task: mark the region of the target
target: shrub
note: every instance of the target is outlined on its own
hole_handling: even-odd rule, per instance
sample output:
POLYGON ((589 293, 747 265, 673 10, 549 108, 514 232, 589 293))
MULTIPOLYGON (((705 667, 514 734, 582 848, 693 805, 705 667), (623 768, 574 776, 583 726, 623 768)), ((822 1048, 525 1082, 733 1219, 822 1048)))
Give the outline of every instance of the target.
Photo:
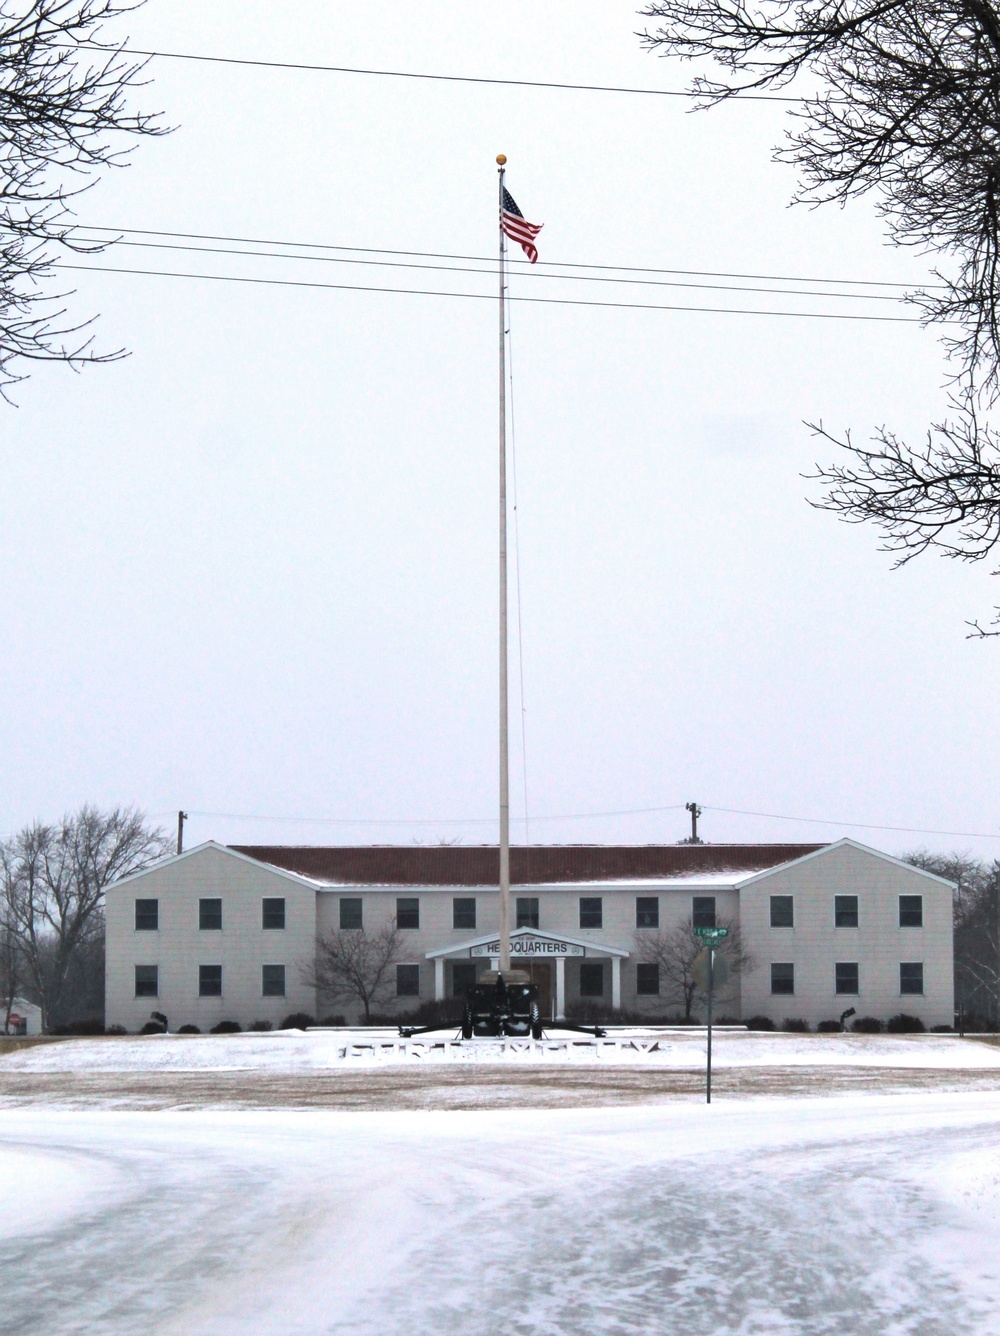
POLYGON ((343 1015, 337 1014, 328 1016, 320 1020, 319 1024, 322 1026, 335 1027, 342 1027, 346 1025, 346 1020, 343 1015))
POLYGON ((311 1015, 307 1013, 292 1013, 284 1019, 279 1028, 283 1030, 294 1029, 305 1029, 311 1026, 315 1025, 315 1018, 311 1015))
POLYGON ((125 1026, 118 1024, 114 1024, 106 1027, 105 1032, 106 1035, 120 1036, 128 1033, 125 1026))
POLYGON ((853 1032, 874 1034, 883 1032, 883 1023, 877 1018, 869 1016, 855 1018, 852 1027, 853 1032))
POLYGON ((273 1028, 272 1023, 267 1020, 255 1020, 246 1028, 251 1032, 270 1032, 273 1028))
POLYGON ((186 1024, 179 1027, 178 1034, 200 1034, 201 1032, 200 1028, 196 1025, 190 1024, 186 1024))
POLYGON ((765 1016, 755 1016, 748 1019, 745 1023, 748 1030, 757 1031, 774 1031, 776 1028, 772 1019, 765 1016))
POLYGON ((139 1035, 164 1034, 164 1028, 160 1022, 149 1020, 140 1028, 139 1035))
POLYGON ((892 1034, 921 1033, 925 1032, 926 1028, 923 1022, 917 1017, 903 1013, 891 1017, 887 1024, 887 1031, 892 1034))
POLYGON ((783 1028, 786 1032, 799 1033, 806 1033, 810 1032, 810 1026, 808 1021, 802 1018, 785 1018, 783 1022, 783 1028))
POLYGON ((713 1019, 713 1024, 723 1026, 738 1026, 742 1024, 741 1019, 725 1015, 721 1015, 713 1019))
POLYGON ((820 1033, 839 1033, 843 1030, 839 1020, 825 1020, 817 1023, 817 1031, 820 1033))
POLYGON ((930 1033, 953 1033, 953 1026, 946 1024, 938 1024, 940 1025, 935 1025, 930 1028, 930 1033))
POLYGON ((215 1034, 231 1034, 240 1033, 242 1028, 238 1022, 230 1020, 223 1020, 211 1028, 210 1033, 215 1034))

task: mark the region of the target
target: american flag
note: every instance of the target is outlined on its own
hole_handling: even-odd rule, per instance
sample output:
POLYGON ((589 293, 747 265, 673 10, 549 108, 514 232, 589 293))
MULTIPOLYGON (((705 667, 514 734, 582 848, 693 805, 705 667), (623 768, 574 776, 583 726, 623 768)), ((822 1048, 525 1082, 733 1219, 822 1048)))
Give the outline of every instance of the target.
POLYGON ((537 225, 527 222, 505 186, 502 191, 502 203, 500 218, 502 231, 508 238, 519 243, 532 264, 538 260, 538 252, 534 244, 534 239, 540 231, 543 225, 537 225))

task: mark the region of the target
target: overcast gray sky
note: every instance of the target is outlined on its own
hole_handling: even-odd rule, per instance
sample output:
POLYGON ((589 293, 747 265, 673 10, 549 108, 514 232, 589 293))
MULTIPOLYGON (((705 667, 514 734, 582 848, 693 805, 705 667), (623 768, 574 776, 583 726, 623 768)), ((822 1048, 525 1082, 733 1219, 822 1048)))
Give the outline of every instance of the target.
MULTIPOLYGON (((491 302, 95 273, 75 276, 78 312, 100 311, 99 341, 132 350, 128 362, 76 374, 42 367, 0 414, 3 830, 83 803, 137 802, 156 815, 190 809, 189 841, 358 842, 496 838, 496 310, 491 302)), ((550 821, 548 816, 704 803, 706 839, 803 840, 850 834, 894 853, 921 845, 1000 855, 1000 840, 910 835, 727 814, 718 808, 951 831, 996 831, 998 644, 966 640, 966 619, 989 616, 1000 589, 986 571, 928 557, 894 573, 874 534, 809 508, 802 473, 833 450, 809 437, 803 418, 865 434, 877 423, 915 434, 942 411, 945 364, 936 338, 915 325, 523 304, 512 311, 529 827, 539 841, 676 841, 688 830, 683 810, 550 821)), ((920 283, 928 262, 888 246, 872 204, 814 211, 787 208, 796 178, 770 158, 787 120, 782 107, 750 103, 692 116, 682 100, 153 61, 144 104, 163 109, 176 133, 138 146, 130 169, 105 178, 80 207, 89 224, 476 256, 496 253, 496 152, 508 154, 508 183, 550 261, 920 283)), ((125 26, 137 47, 291 62, 680 89, 691 71, 642 52, 634 5, 611 0, 486 5, 308 0, 153 0, 125 26)), ((99 264, 491 293, 490 277, 119 248, 99 264)), ((900 310, 886 303, 558 283, 515 274, 516 293, 787 310, 900 310)), ((513 812, 525 815, 519 735, 516 727, 513 812)))

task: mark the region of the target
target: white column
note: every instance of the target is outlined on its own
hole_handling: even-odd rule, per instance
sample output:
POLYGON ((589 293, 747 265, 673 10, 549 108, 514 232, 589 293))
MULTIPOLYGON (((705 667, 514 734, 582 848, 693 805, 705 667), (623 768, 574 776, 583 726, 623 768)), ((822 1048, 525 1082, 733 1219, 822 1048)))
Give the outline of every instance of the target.
POLYGON ((439 1001, 444 1000, 445 994, 445 962, 443 957, 437 957, 434 962, 435 978, 435 1000, 439 1001))
POLYGON ((612 1007, 619 1010, 621 1006, 621 958, 616 956, 611 957, 612 969, 612 1007))
POLYGON ((556 979, 556 1020, 565 1020, 565 957, 557 956, 555 961, 556 979))

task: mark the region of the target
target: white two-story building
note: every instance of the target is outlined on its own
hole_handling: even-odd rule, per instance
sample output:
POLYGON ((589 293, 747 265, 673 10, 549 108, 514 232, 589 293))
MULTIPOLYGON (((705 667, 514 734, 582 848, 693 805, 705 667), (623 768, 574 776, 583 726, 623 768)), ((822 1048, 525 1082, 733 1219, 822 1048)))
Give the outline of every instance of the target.
MULTIPOLYGON (((953 1022, 952 884, 847 839, 828 845, 549 846, 512 849, 513 955, 539 986, 543 1015, 555 1020, 581 1002, 662 1018, 682 1012, 681 997, 654 949, 680 925, 737 927, 746 965, 718 1001, 730 1016, 823 1021, 849 1009, 884 1020, 900 1012, 916 1015, 928 1026, 953 1022)), ((337 933, 374 933, 391 919, 398 929, 398 949, 379 1011, 401 1016, 424 1001, 457 995, 498 961, 498 852, 496 846, 372 847, 225 846, 207 842, 108 887, 106 1021, 137 1031, 154 1010, 167 1014, 172 1029, 190 1023, 204 1030, 224 1020, 279 1023, 290 1013, 360 1015, 359 1002, 319 998, 308 981, 318 939, 337 933)))

